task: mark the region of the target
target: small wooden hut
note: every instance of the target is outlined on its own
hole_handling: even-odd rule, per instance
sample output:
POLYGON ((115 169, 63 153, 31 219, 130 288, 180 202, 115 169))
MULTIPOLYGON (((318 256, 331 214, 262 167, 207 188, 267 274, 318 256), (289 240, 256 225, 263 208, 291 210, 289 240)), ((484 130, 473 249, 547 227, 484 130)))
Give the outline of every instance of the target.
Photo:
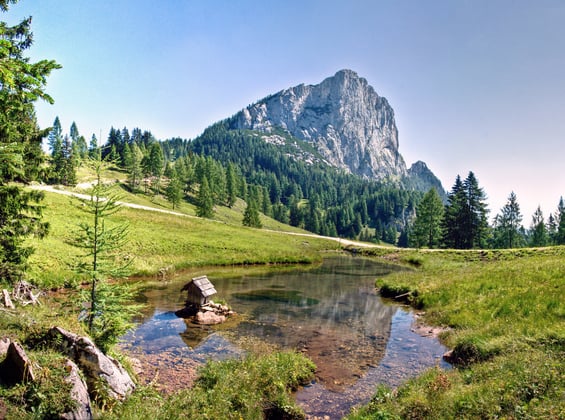
POLYGON ((208 304, 210 301, 210 297, 217 293, 216 289, 206 276, 202 276, 198 277, 195 277, 182 288, 181 291, 188 291, 187 303, 192 303, 200 306, 208 304))

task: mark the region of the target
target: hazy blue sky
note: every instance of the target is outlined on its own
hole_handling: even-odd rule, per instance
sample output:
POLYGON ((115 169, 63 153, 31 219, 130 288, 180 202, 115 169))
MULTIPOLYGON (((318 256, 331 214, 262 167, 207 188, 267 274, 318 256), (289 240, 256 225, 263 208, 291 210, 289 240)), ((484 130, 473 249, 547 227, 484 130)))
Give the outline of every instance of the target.
POLYGON ((38 105, 38 118, 41 126, 49 126, 58 114, 66 132, 74 120, 82 134, 89 139, 93 133, 106 139, 110 126, 149 129, 159 140, 172 137, 194 138, 208 126, 267 95, 301 83, 316 84, 346 67, 355 71, 389 101, 395 111, 401 151, 408 164, 423 159, 450 191, 457 173, 464 178, 471 169, 487 193, 491 217, 500 211, 511 191, 516 192, 524 217, 524 226, 529 227, 533 211, 540 203, 545 216, 555 211, 560 196, 565 194, 565 0, 534 0, 342 0, 272 0, 161 0, 23 0, 0 18, 13 23, 31 14, 36 42, 30 53, 33 59, 51 58, 64 65, 49 78, 48 90, 56 102, 54 106, 38 105))

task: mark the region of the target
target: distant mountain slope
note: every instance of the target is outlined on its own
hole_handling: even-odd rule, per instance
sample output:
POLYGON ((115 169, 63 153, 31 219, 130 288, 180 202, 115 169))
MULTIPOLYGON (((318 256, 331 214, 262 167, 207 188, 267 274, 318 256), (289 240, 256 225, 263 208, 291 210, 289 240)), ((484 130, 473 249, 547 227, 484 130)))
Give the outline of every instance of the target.
POLYGON ((406 165, 398 150, 398 131, 396 127, 393 110, 386 99, 378 95, 365 79, 350 70, 342 70, 317 85, 301 85, 289 88, 263 99, 239 112, 231 120, 231 129, 245 129, 269 133, 278 128, 299 139, 311 143, 325 161, 332 166, 344 169, 348 172, 370 178, 400 178, 407 175, 406 165))

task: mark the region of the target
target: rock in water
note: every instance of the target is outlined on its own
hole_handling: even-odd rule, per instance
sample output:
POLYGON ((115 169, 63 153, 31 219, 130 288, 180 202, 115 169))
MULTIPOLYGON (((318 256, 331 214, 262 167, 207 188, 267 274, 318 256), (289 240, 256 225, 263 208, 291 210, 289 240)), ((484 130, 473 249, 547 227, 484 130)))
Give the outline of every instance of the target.
POLYGON ((220 324, 226 321, 226 317, 224 315, 220 315, 212 311, 200 312, 200 311, 196 314, 196 318, 195 320, 198 324, 203 325, 213 325, 220 324))

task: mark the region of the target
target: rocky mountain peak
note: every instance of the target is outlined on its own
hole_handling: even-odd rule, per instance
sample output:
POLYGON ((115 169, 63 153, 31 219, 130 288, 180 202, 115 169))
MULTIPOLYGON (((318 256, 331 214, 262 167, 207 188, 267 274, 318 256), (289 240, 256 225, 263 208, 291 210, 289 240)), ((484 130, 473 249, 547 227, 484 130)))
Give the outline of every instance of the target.
POLYGON ((353 70, 343 70, 315 85, 300 85, 286 89, 259 101, 236 114, 232 120, 233 128, 254 130, 270 133, 276 128, 282 129, 292 136, 311 143, 327 163, 352 173, 370 178, 399 178, 407 175, 406 165, 398 150, 398 132, 395 122, 393 109, 385 98, 378 95, 365 79, 358 76, 353 70))

